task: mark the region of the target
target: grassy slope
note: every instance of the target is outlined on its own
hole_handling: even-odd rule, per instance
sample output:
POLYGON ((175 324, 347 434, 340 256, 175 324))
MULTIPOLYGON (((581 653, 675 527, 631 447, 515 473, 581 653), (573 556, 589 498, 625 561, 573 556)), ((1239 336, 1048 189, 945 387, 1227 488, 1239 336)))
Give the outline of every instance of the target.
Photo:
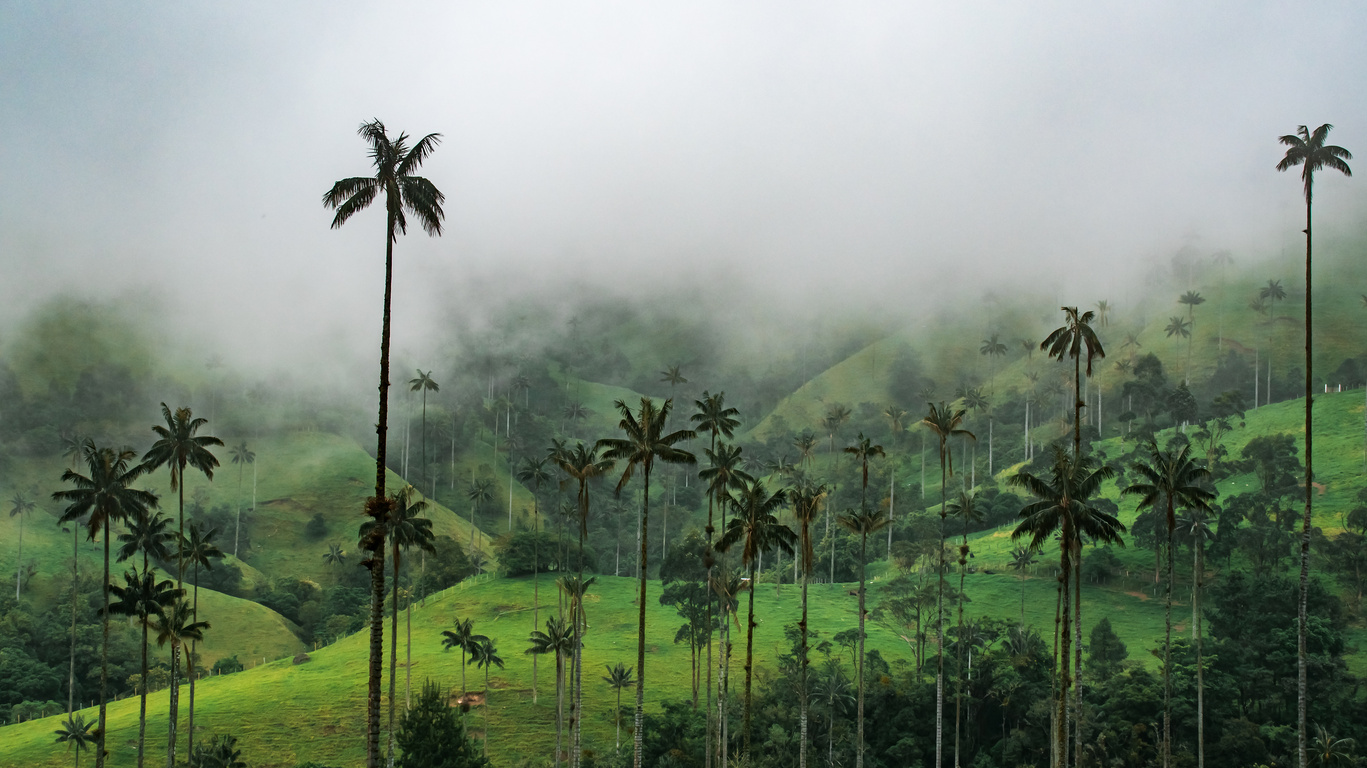
MULTIPOLYGON (((197 719, 211 733, 230 731, 241 739, 246 760, 253 766, 287 766, 306 760, 357 765, 362 759, 366 640, 364 632, 312 653, 312 661, 296 666, 288 658, 229 676, 204 680, 198 687, 197 719)), ((508 666, 490 674, 489 707, 474 709, 468 718, 477 736, 488 732, 490 755, 501 765, 515 755, 549 755, 554 742, 554 662, 542 658, 538 683, 539 703, 531 703, 531 660, 523 654, 531 625, 532 579, 487 579, 446 590, 412 612, 414 686, 430 676, 453 690, 460 687, 459 654, 442 651, 438 636, 457 617, 474 619, 476 630, 493 638, 508 666)), ((613 726, 611 690, 600 680, 605 664, 634 663, 636 615, 633 603, 635 580, 600 576, 588 599, 590 630, 585 649, 586 746, 599 749, 612 747, 613 726)), ((648 610, 647 703, 654 710, 663 698, 688 696, 689 662, 686 647, 671 642, 680 620, 671 609, 658 605, 659 585, 652 582, 648 610)), ((68 759, 49 738, 58 717, 0 728, 0 765, 63 766, 68 759)), ((777 598, 772 585, 762 585, 755 597, 759 625, 755 646, 760 668, 772 668, 783 647, 782 625, 797 621, 799 591, 788 584, 777 598)), ((1161 603, 1116 593, 1088 597, 1084 606, 1093 611, 1106 608, 1122 637, 1136 646, 1145 643, 1138 631, 1160 626, 1161 603)), ((856 604, 850 585, 812 587, 812 626, 826 637, 856 625, 856 604)), ((1012 577, 970 576, 968 587, 974 598, 968 614, 1017 616, 1020 584, 1012 577)), ((128 741, 136 732, 137 699, 128 699, 110 706, 115 748, 111 766, 132 765, 134 753, 128 741)), ((1052 580, 1026 579, 1028 622, 1044 627, 1051 620, 1052 580)), ((891 660, 912 658, 909 646, 894 631, 870 623, 869 645, 891 660)), ((164 743, 166 692, 150 697, 152 740, 164 743)), ((738 655, 732 664, 738 708, 744 635, 734 633, 738 655)), ((467 668, 469 690, 485 690, 481 671, 467 668)), ((543 578, 542 601, 553 612, 556 598, 543 578)), ((404 690, 401 643, 399 697, 404 690)))

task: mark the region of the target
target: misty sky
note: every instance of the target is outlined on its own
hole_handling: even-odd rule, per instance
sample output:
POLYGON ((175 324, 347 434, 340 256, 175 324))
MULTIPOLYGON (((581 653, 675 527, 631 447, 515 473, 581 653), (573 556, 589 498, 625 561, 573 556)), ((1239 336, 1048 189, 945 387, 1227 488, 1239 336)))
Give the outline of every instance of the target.
MULTIPOLYGON (((98 297, 169 294, 166 307, 205 313, 234 357, 257 345, 277 362, 333 343, 370 352, 376 344, 383 259, 383 213, 379 206, 334 232, 319 199, 336 179, 370 172, 358 124, 377 116, 395 132, 445 134, 423 172, 447 194, 446 236, 434 241, 416 229, 396 246, 399 343, 459 302, 468 313, 517 289, 554 290, 574 280, 646 297, 684 281, 738 282, 755 300, 905 306, 937 300, 951 284, 980 296, 983 279, 1056 281, 1071 273, 1093 301, 1141 264, 1189 245, 1248 257, 1299 247, 1299 181, 1273 169, 1282 152, 1275 139, 1302 124, 1335 123, 1331 140, 1367 158, 1367 5, 1356 3, 802 3, 796 2, 112 3, 0 2, 0 287, 0 323, 55 289, 98 297)), ((1317 186, 1318 233, 1359 226, 1367 201, 1363 182, 1325 173, 1317 186)))

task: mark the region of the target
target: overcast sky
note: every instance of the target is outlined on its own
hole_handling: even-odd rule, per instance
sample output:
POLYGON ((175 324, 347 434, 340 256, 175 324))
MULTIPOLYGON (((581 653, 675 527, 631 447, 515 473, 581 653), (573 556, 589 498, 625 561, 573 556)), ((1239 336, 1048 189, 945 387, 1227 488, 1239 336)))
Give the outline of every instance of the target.
MULTIPOLYGON (((1335 123, 1331 141, 1367 154, 1367 4, 1212 2, 863 3, 743 2, 224 3, 0 2, 0 298, 2 319, 62 287, 94 297, 171 291, 232 331, 234 349, 265 344, 281 360, 329 338, 370 351, 377 335, 384 241, 382 208, 366 211, 335 232, 319 199, 336 179, 370 172, 358 124, 377 116, 395 133, 443 133, 443 143, 422 170, 446 195, 446 235, 436 240, 414 229, 396 248, 400 336, 440 316, 446 301, 487 299, 531 279, 543 289, 573 279, 640 294, 667 292, 680 277, 739 282, 758 297, 911 305, 945 295, 944 284, 1075 275, 1089 303, 1145 259, 1164 258, 1183 244, 1250 255, 1295 246, 1302 214, 1297 180, 1275 172, 1279 136, 1303 124, 1335 123)), ((1357 226, 1367 208, 1364 183, 1326 174, 1317 186, 1318 222, 1357 226)))

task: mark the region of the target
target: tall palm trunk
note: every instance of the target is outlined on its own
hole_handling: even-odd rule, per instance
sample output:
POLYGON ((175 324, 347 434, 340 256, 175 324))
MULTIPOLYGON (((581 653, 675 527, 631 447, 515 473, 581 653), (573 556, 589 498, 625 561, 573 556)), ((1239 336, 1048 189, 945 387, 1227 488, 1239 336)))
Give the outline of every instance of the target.
POLYGON ((73 540, 73 569, 71 599, 72 609, 71 648, 68 687, 68 718, 74 713, 74 683, 75 661, 78 588, 78 546, 79 528, 73 520, 72 524, 73 540))
POLYGON ((556 656, 557 696, 556 725, 556 750, 554 764, 558 767, 562 751, 562 738, 564 714, 564 688, 565 684, 564 659, 562 652, 557 649, 556 656))
MULTIPOLYGON (((145 610, 140 617, 142 626, 141 669, 139 715, 138 753, 137 754, 138 768, 143 768, 145 751, 147 690, 148 664, 148 623, 150 617, 145 610)), ((143 577, 146 578, 148 557, 144 549, 143 558, 143 577)), ((146 608, 146 602, 141 607, 146 608)))
MULTIPOLYGON (((383 638, 385 531, 387 515, 376 519, 374 547, 371 560, 371 593, 370 640, 368 670, 366 750, 366 768, 378 768, 381 694, 381 682, 383 671, 383 638)), ((388 509, 385 493, 391 311, 392 293, 392 259, 396 220, 395 212, 389 211, 387 227, 378 411, 375 494, 372 500, 373 512, 378 515, 388 509)))
MULTIPOLYGON (((178 721, 179 693, 176 682, 180 661, 181 643, 172 643, 172 668, 168 733, 168 766, 174 766, 176 762, 178 721)), ((184 542, 184 532, 183 513, 184 509, 185 461, 178 461, 178 499, 179 535, 178 542, 184 542)), ((183 594, 184 548, 178 545, 177 554, 177 602, 183 594)))
POLYGON ((576 593, 572 606, 575 635, 573 663, 574 679, 574 698, 571 706, 572 750, 570 765, 574 768, 578 768, 582 758, 581 739, 583 714, 582 709, 582 657, 583 635, 586 630, 586 623, 583 602, 585 598, 584 573, 584 548, 586 508, 581 519, 578 556, 579 563, 576 593))
POLYGON ((967 516, 965 514, 959 555, 960 577, 959 597, 957 604, 958 643, 956 643, 957 685, 955 704, 955 721, 954 766, 960 768, 960 748, 962 701, 965 683, 964 650, 964 597, 968 547, 967 542, 967 516))
POLYGON ((1200 596, 1203 578, 1203 547, 1199 531, 1194 542, 1193 589, 1193 635, 1196 653, 1198 731, 1198 768, 1205 768, 1204 757, 1204 684, 1202 664, 1202 639, 1200 605, 1200 596))
POLYGON ((1305 313, 1305 461, 1306 473, 1305 490, 1306 496, 1300 548, 1300 563, 1298 613, 1297 746, 1299 767, 1307 767, 1307 734, 1306 721, 1307 699, 1307 621, 1309 560, 1313 483, 1312 456, 1312 289, 1312 228, 1310 188, 1307 184, 1306 237, 1306 265, 1305 272, 1306 290, 1305 313))
MULTIPOLYGON (((715 531, 713 524, 714 506, 714 493, 708 488, 708 518, 705 532, 707 537, 705 555, 705 562, 707 569, 707 613, 705 626, 707 639, 706 684, 707 691, 706 704, 705 755, 703 768, 712 768, 712 764, 715 721, 712 706, 712 695, 713 629, 712 625, 713 607, 713 587, 714 561, 713 538, 715 531)), ((712 432, 711 449, 715 454, 716 433, 712 432)))
MULTIPOLYGON (((807 768, 809 696, 808 675, 808 589, 809 583, 808 568, 804 568, 802 573, 801 592, 801 618, 799 623, 801 656, 799 660, 800 676, 800 743, 799 768, 807 768)), ((805 543, 809 540, 808 524, 803 521, 803 553, 807 552, 805 543)), ((796 559, 806 558, 804 554, 796 559)))
POLYGON ((173 662, 170 672, 170 686, 169 690, 170 716, 168 724, 168 743, 167 750, 168 760, 167 764, 168 768, 173 768, 176 764, 177 729, 179 694, 179 649, 180 643, 178 639, 172 639, 172 656, 173 662))
POLYGON ((102 632, 100 686, 99 723, 98 734, 96 740, 96 768, 103 768, 104 762, 106 727, 109 627, 109 572, 111 521, 106 518, 104 525, 103 593, 102 632))
MULTIPOLYGON (((1172 624, 1171 617, 1173 580, 1174 576, 1173 559, 1173 526, 1169 525, 1167 533, 1167 581, 1165 593, 1165 630, 1164 653, 1164 695, 1162 768, 1171 768, 1171 636, 1172 624)), ((1172 501, 1169 500, 1169 515, 1172 509, 1172 501)))
POLYGON ((649 509, 649 496, 651 464, 648 459, 643 465, 643 501, 641 523, 640 546, 638 612, 638 639, 636 699, 634 717, 634 768, 643 768, 644 702, 645 679, 646 613, 648 558, 648 539, 647 532, 649 509))
POLYGON ((752 559, 750 567, 746 644, 743 732, 743 746, 744 752, 743 765, 748 768, 752 765, 751 746, 753 655, 753 636, 756 625, 754 618, 754 602, 756 571, 755 560, 752 559))
MULTIPOLYGON (((866 592, 866 554, 867 532, 861 532, 860 583, 858 598, 859 620, 859 657, 857 667, 858 677, 858 709, 857 713, 858 747, 856 762, 857 768, 863 768, 866 745, 864 735, 865 652, 865 614, 866 592)), ((956 732, 956 762, 957 760, 957 730, 956 732)))
POLYGON ((234 558, 238 557, 238 548, 240 537, 241 497, 241 493, 245 466, 245 462, 239 462, 239 485, 237 494, 236 515, 233 552, 234 558))
POLYGON ((1068 763, 1067 742, 1068 729, 1067 708, 1068 691, 1071 685, 1070 671, 1072 634, 1070 591, 1072 570, 1070 542, 1075 534, 1068 502, 1065 498, 1060 551, 1060 570, 1062 605, 1062 614, 1060 630, 1060 650, 1058 662, 1060 672, 1058 682, 1058 699, 1056 709, 1057 724, 1056 739, 1056 759, 1058 768, 1064 768, 1068 763))
POLYGON ((1079 534, 1073 544, 1073 587, 1074 609, 1073 617, 1074 641, 1074 684, 1072 701, 1074 737, 1074 764, 1080 767, 1082 760, 1082 728, 1083 658, 1081 588, 1081 538, 1079 534))
POLYGON ((398 616, 399 612, 398 591, 400 560, 400 552, 397 538, 391 538, 393 569, 391 610, 391 631, 389 679, 388 738, 386 762, 391 767, 394 762, 394 745, 395 733, 394 729, 396 702, 397 637, 398 616))
MULTIPOLYGON (((192 672, 189 676, 189 714, 187 728, 187 755, 194 755, 194 739, 195 689, 196 683, 195 676, 192 672)), ((192 609, 193 621, 197 622, 197 605, 199 564, 197 559, 195 565, 192 609)), ((193 670, 193 661, 197 647, 197 640, 192 640, 191 648, 187 660, 187 670, 193 670)))
MULTIPOLYGON (((534 552, 534 609, 533 630, 537 630, 539 626, 539 498, 534 494, 533 548, 534 552)), ((539 654, 532 654, 532 660, 533 684, 532 689, 534 706, 537 701, 538 690, 537 683, 537 658, 539 654)))
POLYGON ((947 514, 947 503, 946 492, 947 480, 945 436, 941 436, 940 457, 942 472, 939 538, 937 570, 937 611, 936 615, 937 659, 936 687, 935 764, 936 768, 943 766, 942 752, 943 718, 944 643, 943 621, 944 573, 945 522, 947 514))

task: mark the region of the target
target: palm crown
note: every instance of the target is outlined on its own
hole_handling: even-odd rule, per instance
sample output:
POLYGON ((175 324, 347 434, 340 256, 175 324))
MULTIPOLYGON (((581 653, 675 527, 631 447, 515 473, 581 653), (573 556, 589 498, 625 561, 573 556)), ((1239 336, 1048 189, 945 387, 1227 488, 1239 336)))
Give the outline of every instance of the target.
POLYGON ((324 205, 336 210, 331 228, 339 228, 354 215, 368 207, 382 192, 390 224, 389 238, 392 242, 398 234, 407 234, 406 212, 416 217, 421 227, 431 235, 440 235, 442 230, 444 196, 428 179, 413 175, 440 142, 441 134, 429 133, 410 147, 407 133, 390 140, 383 122, 375 119, 360 126, 357 133, 370 144, 375 176, 346 178, 336 182, 323 199, 324 205))
POLYGON ((1331 168, 1351 177, 1351 170, 1345 161, 1353 159, 1351 153, 1342 147, 1324 144, 1328 133, 1334 127, 1330 124, 1323 124, 1312 132, 1304 125, 1298 127, 1297 133, 1281 136, 1279 142, 1288 147, 1285 156, 1276 167, 1278 171, 1285 171, 1298 166, 1303 167, 1302 174, 1304 186, 1304 196, 1308 206, 1312 202, 1313 184, 1313 174, 1324 168, 1331 168))

